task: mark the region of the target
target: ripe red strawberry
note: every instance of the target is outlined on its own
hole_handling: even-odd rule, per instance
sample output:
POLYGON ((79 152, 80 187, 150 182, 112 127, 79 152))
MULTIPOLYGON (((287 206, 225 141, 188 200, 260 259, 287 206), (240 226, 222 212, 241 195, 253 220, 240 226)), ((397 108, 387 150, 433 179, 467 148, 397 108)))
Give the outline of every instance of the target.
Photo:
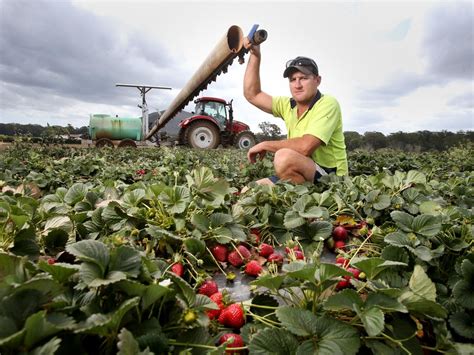
POLYGON ((336 264, 339 264, 343 266, 341 267, 344 267, 348 265, 349 261, 348 259, 342 257, 338 257, 337 259, 336 257, 336 264))
POLYGON ((272 253, 267 259, 268 262, 273 262, 279 265, 281 265, 283 262, 283 257, 280 253, 274 252, 276 253, 272 253))
POLYGON ((360 272, 361 271, 355 268, 350 267, 346 269, 348 270, 347 271, 352 273, 354 278, 359 279, 360 272))
POLYGON ((274 250, 272 246, 268 244, 264 243, 262 243, 259 248, 259 255, 264 257, 266 258, 274 252, 274 250))
POLYGON ((209 297, 218 292, 218 287, 216 282, 212 280, 206 280, 200 287, 198 291, 199 294, 201 294, 205 295, 209 297))
POLYGON ((336 284, 336 289, 340 290, 341 289, 347 288, 350 284, 350 282, 346 279, 342 279, 344 280, 339 281, 337 285, 336 284))
POLYGON ((171 267, 171 271, 177 275, 181 277, 184 275, 184 267, 182 263, 178 262, 179 263, 174 263, 171 267))
POLYGON ((217 292, 210 296, 210 299, 218 304, 218 305, 221 304, 223 305, 223 294, 221 292, 217 292))
MULTIPOLYGON (((224 343, 230 339, 232 339, 230 343, 226 346, 226 349, 229 348, 237 348, 242 347, 244 346, 244 342, 241 336, 237 334, 231 333, 227 333, 223 335, 222 335, 219 340, 219 345, 224 343)), ((242 352, 238 351, 226 350, 226 355, 227 354, 239 354, 242 352)))
POLYGON ((227 261, 228 251, 226 246, 221 244, 218 244, 211 248, 211 252, 216 259, 217 260, 221 262, 223 262, 227 261))
POLYGON ((251 255, 250 251, 243 245, 239 245, 237 248, 237 249, 243 258, 245 260, 249 259, 251 255))
POLYGON ((253 260, 246 264, 245 271, 246 274, 252 276, 257 276, 261 273, 263 269, 261 265, 255 260, 253 260))
POLYGON ((346 243, 345 242, 341 240, 337 240, 336 242, 335 240, 334 247, 335 249, 339 249, 344 250, 346 245, 346 243))
POLYGON ((294 250, 295 258, 298 260, 304 260, 304 255, 302 251, 298 250, 294 250))
POLYGON ((210 320, 218 318, 221 312, 225 307, 223 301, 223 296, 221 292, 217 292, 210 296, 211 300, 218 305, 219 309, 217 310, 209 310, 208 309, 207 314, 210 320))
POLYGON ((235 250, 231 252, 230 252, 227 259, 229 263, 233 265, 235 267, 239 267, 243 264, 243 260, 239 253, 235 250))
POLYGON ((223 309, 218 319, 218 322, 227 327, 238 329, 242 327, 245 323, 245 317, 243 309, 241 305, 234 303, 223 309))
POLYGON ((48 264, 51 265, 55 264, 56 260, 53 258, 49 258, 47 261, 48 264))
POLYGON ((347 238, 348 234, 347 230, 343 227, 342 226, 338 226, 334 228, 332 233, 333 237, 336 241, 345 241, 347 238))

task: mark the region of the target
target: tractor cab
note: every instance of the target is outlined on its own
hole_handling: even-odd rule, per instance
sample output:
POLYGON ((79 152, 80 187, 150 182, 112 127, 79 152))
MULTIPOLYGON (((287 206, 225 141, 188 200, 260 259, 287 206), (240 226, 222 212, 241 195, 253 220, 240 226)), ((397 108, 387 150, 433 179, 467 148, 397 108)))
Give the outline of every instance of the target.
POLYGON ((220 143, 224 146, 233 145, 242 149, 247 149, 255 144, 255 137, 251 131, 249 126, 242 122, 233 120, 233 115, 232 100, 229 102, 219 98, 209 97, 202 97, 195 100, 195 110, 192 117, 187 118, 179 123, 180 130, 179 137, 179 143, 196 148, 211 149, 217 147, 220 143))
POLYGON ((195 114, 198 115, 206 116, 210 117, 214 119, 218 125, 221 131, 226 129, 228 121, 227 117, 228 117, 227 105, 226 105, 225 101, 221 100, 216 101, 212 100, 205 100, 208 98, 202 98, 197 100, 196 101, 195 114))

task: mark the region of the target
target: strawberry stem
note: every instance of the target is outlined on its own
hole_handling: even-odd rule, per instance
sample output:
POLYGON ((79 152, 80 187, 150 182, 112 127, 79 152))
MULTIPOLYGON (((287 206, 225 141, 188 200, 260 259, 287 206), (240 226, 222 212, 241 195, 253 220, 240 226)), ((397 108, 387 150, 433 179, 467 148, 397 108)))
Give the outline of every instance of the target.
POLYGON ((368 233, 367 237, 365 238, 356 251, 347 264, 347 265, 344 266, 345 269, 347 269, 351 263, 353 259, 357 256, 359 252, 362 248, 367 242, 370 238, 371 237, 371 233, 368 233))
POLYGON ((214 256, 208 247, 206 245, 206 249, 209 253, 212 259, 219 269, 223 274, 224 275, 227 277, 227 274, 226 273, 220 265, 219 263, 214 256))

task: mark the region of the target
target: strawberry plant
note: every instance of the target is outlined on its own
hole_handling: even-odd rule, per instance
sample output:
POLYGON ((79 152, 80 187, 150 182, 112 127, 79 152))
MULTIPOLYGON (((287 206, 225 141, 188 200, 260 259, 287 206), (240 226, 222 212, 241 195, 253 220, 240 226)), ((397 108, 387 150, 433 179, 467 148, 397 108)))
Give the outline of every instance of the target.
POLYGON ((469 147, 450 152, 414 154, 386 151, 350 154, 351 172, 349 177, 324 176, 319 184, 257 186, 250 181, 273 174, 271 160, 265 159, 257 165, 247 165, 245 154, 234 150, 198 151, 187 149, 92 150, 41 146, 35 149, 20 143, 13 149, 0 152, 0 347, 2 354, 30 353, 175 353, 186 352, 376 354, 473 353, 474 267, 472 232, 473 187, 473 158, 469 147), (246 184, 251 189, 243 194, 235 194, 246 184))

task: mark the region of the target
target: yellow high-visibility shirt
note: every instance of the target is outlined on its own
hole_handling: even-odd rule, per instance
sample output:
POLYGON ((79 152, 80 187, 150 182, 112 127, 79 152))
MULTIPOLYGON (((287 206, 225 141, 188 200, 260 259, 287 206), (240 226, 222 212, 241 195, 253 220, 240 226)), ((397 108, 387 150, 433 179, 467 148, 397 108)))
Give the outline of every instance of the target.
POLYGON ((301 137, 306 134, 312 135, 320 139, 324 143, 312 153, 312 158, 318 165, 328 168, 337 168, 336 174, 340 176, 348 174, 348 167, 346 149, 343 131, 341 110, 338 102, 334 97, 327 95, 321 95, 318 101, 298 118, 296 104, 293 108, 291 103, 292 99, 288 97, 276 96, 272 98, 272 111, 274 116, 282 118, 286 125, 289 139, 294 138, 301 137))

